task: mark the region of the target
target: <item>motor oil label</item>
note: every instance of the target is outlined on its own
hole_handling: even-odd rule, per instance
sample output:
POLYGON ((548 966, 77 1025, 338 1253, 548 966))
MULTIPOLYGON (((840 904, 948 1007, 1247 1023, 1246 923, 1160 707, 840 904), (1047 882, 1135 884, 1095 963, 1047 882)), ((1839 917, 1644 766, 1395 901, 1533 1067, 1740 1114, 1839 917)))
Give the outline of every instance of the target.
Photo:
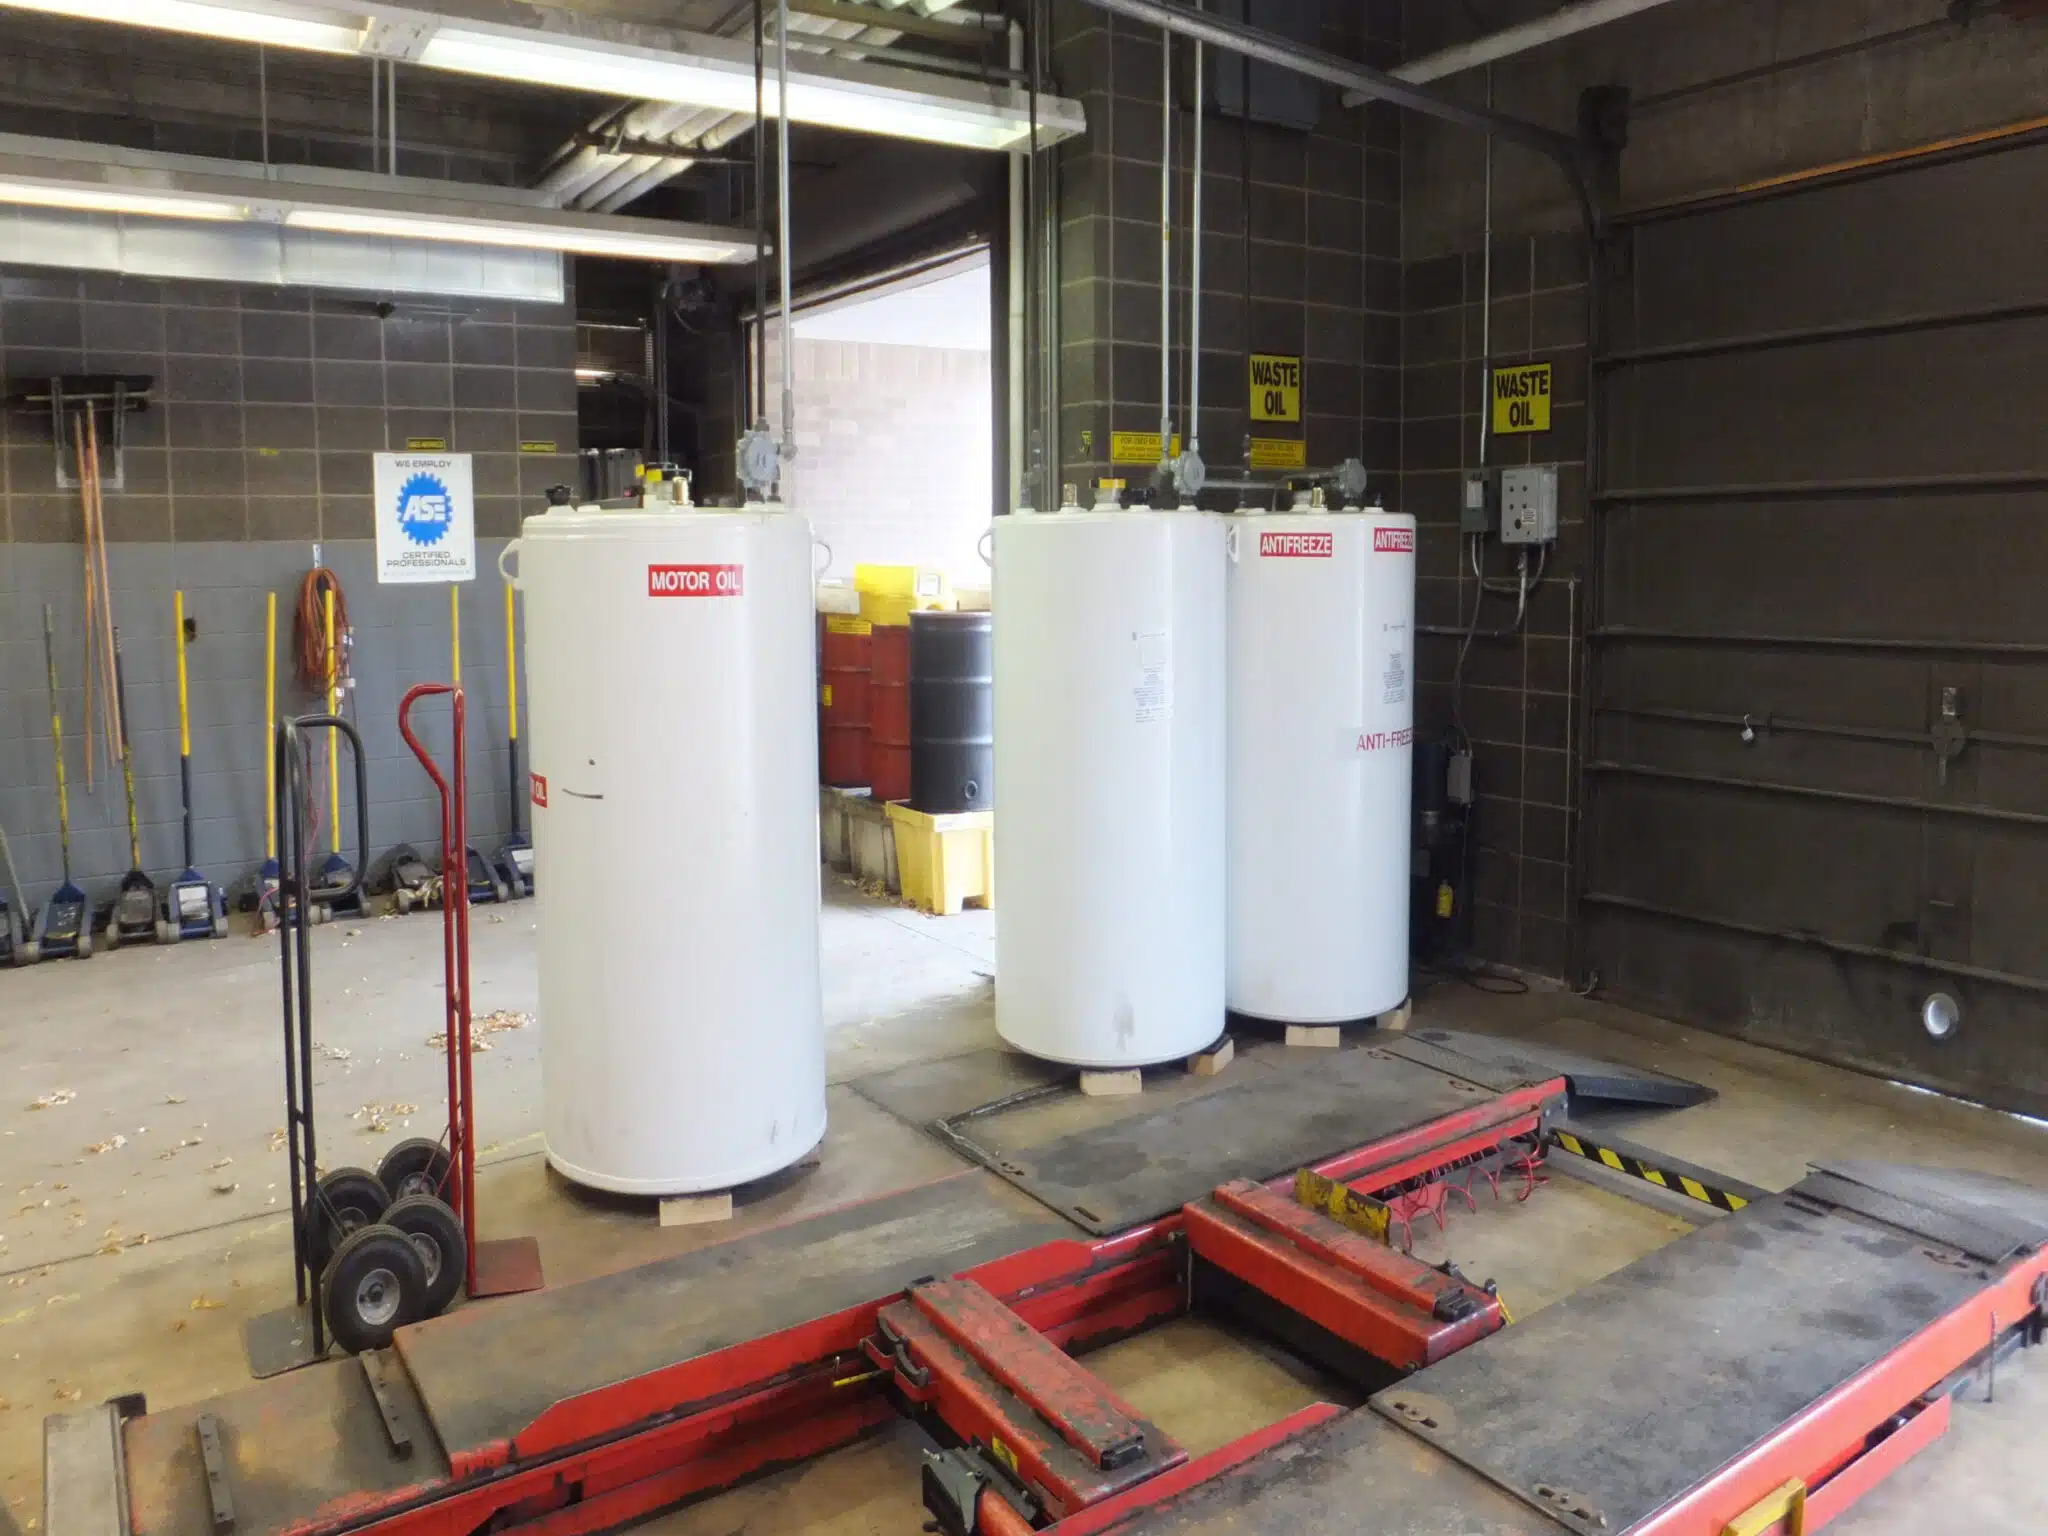
POLYGON ((544 808, 548 807, 548 784, 545 776, 535 773, 530 773, 530 801, 536 808, 544 808))
POLYGON ((1133 634, 1139 677, 1133 691, 1135 721, 1140 724, 1171 720, 1173 708, 1170 639, 1166 632, 1133 634))
POLYGON ((1392 553, 1413 554, 1415 550, 1415 535, 1413 529, 1382 527, 1374 530, 1373 548, 1375 553, 1392 553))
POLYGON ((744 595, 744 566, 736 564, 650 564, 647 571, 648 597, 739 597, 744 595))
POLYGON ((1334 535, 1329 532, 1261 532, 1259 553, 1262 558, 1331 558, 1334 554, 1334 535))

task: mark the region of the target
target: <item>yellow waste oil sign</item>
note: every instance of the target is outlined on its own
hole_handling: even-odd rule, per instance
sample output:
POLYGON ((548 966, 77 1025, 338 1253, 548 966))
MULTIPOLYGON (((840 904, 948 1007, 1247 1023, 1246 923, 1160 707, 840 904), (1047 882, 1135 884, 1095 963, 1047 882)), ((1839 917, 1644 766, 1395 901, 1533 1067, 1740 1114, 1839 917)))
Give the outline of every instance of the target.
POLYGON ((1306 445, 1302 439, 1289 439, 1252 438, 1250 445, 1250 467, 1256 470, 1278 470, 1301 469, 1306 467, 1306 445))
POLYGON ((1249 361, 1249 398, 1251 420, 1268 422, 1299 422, 1301 418, 1302 359, 1298 356, 1273 354, 1252 354, 1249 361))
MULTIPOLYGON (((1118 465, 1137 465, 1156 466, 1161 460, 1161 435, 1157 432, 1119 432, 1111 432, 1111 463, 1118 465)), ((1166 457, 1177 457, 1180 451, 1180 437, 1174 434, 1166 457)))
POLYGON ((1551 426, 1552 363, 1545 362, 1493 370, 1491 381, 1492 412, 1491 431, 1498 435, 1549 431, 1551 426))

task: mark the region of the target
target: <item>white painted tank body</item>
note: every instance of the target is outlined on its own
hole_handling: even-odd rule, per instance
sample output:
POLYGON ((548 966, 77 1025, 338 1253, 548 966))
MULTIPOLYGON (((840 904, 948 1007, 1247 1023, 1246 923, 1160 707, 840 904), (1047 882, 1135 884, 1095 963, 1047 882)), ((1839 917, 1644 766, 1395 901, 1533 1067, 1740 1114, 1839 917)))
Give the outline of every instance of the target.
POLYGON ((1223 1028, 1224 519, 1197 511, 1118 510, 1112 505, 997 518, 994 541, 995 771, 1004 795, 994 834, 1002 887, 997 909, 997 1032, 1014 1047, 1047 1060, 1092 1068, 1124 1068, 1184 1057, 1213 1041, 1223 1028))
POLYGON ((1229 518, 1228 806, 1228 996, 1230 1009, 1256 1018, 1313 1025, 1361 1020, 1399 1006, 1408 993, 1416 521, 1403 513, 1299 508, 1283 515, 1244 511, 1229 518))
POLYGON ((810 1153, 825 1132, 825 1060, 820 968, 812 535, 805 517, 770 503, 769 507, 628 511, 558 508, 527 519, 515 545, 526 612, 532 834, 538 870, 539 1013, 547 1156, 557 1171, 579 1184, 622 1193, 665 1195, 721 1189, 780 1170, 810 1153))

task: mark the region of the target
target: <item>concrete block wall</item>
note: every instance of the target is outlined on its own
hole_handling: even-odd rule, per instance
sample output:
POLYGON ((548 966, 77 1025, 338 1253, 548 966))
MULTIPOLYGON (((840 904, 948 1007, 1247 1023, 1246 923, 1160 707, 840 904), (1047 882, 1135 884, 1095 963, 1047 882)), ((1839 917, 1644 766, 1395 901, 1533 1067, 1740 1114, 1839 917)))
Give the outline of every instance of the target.
MULTIPOLYGON (((377 588, 372 560, 372 453, 435 436, 474 456, 481 576, 463 588, 464 682, 470 694, 473 841, 491 846, 507 829, 502 587, 490 561, 551 483, 573 482, 577 441, 572 307, 403 300, 381 315, 379 297, 0 268, 0 371, 17 387, 55 373, 136 372, 157 380, 150 410, 129 417, 125 489, 105 495, 111 584, 127 663, 144 865, 154 875, 174 873, 181 862, 171 596, 181 586, 199 633, 190 650, 197 855, 209 876, 232 884, 263 858, 262 630, 265 592, 280 596, 280 709, 305 713, 318 703, 290 682, 290 619, 302 578, 317 560, 338 572, 351 603, 358 685, 350 701, 370 755, 372 851, 438 841, 438 812, 427 782, 396 735, 396 705, 406 686, 449 676, 449 614, 446 588, 377 588), (557 453, 520 452, 534 442, 554 442, 557 453)), ((54 609, 73 801, 74 873, 102 898, 129 863, 119 775, 84 790, 80 494, 58 489, 48 413, 16 408, 0 414, 0 811, 33 901, 58 878, 56 819, 41 627, 44 601, 54 609)), ((445 753, 446 729, 426 737, 445 753)))
MULTIPOLYGON (((794 359, 798 456, 790 467, 787 495, 810 517, 815 534, 833 550, 829 577, 851 581, 856 562, 942 566, 959 582, 987 585, 986 570, 975 549, 990 523, 993 400, 987 351, 818 340, 798 337, 794 359)), ((776 344, 770 344, 770 367, 778 367, 776 344)))

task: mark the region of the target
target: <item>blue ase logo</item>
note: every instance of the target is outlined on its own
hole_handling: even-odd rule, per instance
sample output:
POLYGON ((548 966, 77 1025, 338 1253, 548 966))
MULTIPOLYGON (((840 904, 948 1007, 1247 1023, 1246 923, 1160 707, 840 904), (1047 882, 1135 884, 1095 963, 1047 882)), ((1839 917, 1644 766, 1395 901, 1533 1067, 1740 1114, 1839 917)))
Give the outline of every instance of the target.
POLYGON ((452 520, 451 498, 444 482, 432 473, 416 473, 408 478, 399 489, 395 511, 399 528, 413 545, 431 548, 446 537, 452 520))

